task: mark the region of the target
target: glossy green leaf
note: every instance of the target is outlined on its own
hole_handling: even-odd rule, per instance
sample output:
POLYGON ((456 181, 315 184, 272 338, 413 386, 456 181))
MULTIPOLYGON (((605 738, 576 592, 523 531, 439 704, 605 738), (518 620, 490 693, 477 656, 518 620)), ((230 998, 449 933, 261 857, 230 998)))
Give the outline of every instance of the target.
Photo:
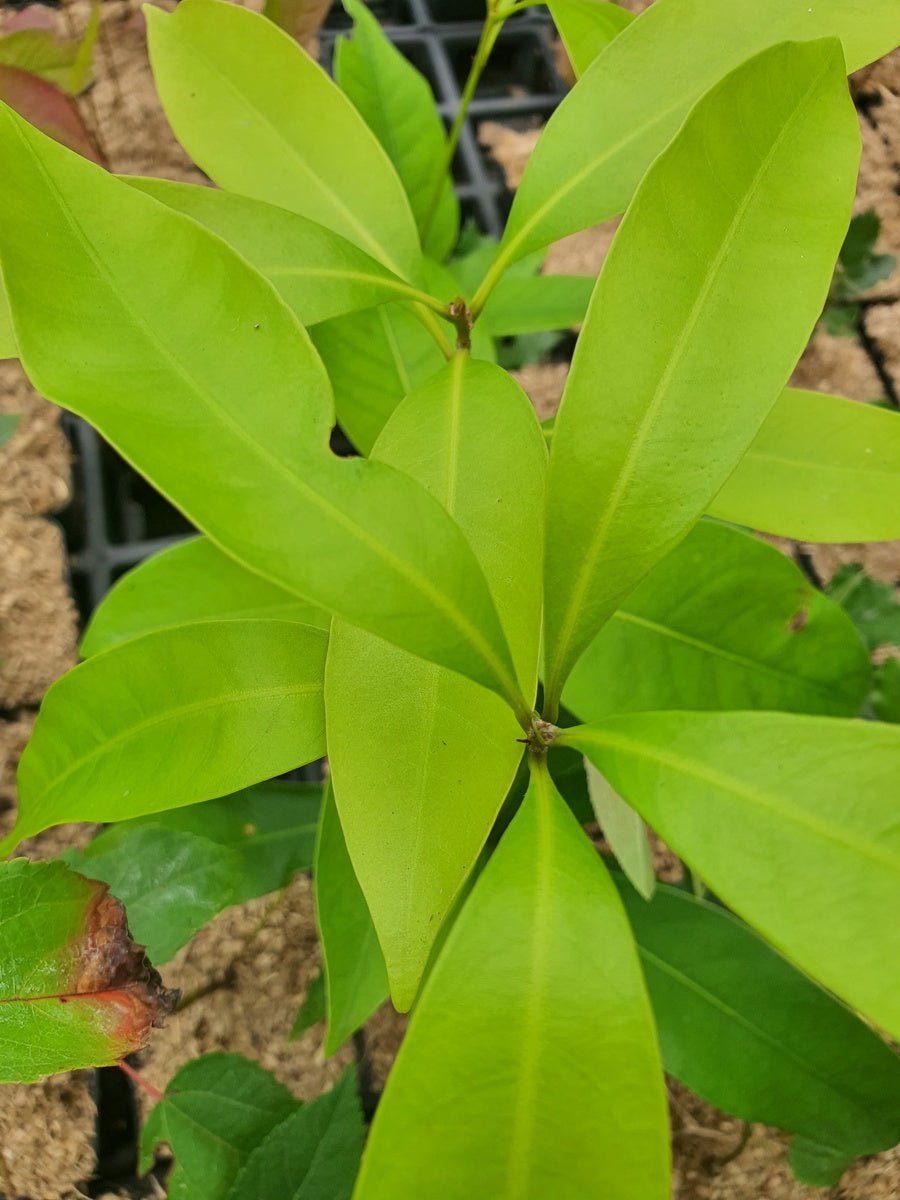
POLYGON ((387 304, 374 309, 355 313, 322 323, 310 331, 313 343, 327 369, 333 390, 338 422, 360 454, 368 455, 389 417, 404 396, 428 380, 445 365, 444 357, 432 338, 406 306, 387 304))
POLYGON ((827 591, 832 600, 842 608, 857 627, 868 648, 873 651, 884 645, 900 646, 900 595, 896 587, 870 577, 861 564, 846 564, 839 569, 828 585, 827 591))
POLYGON ((892 1147, 900 1138, 900 1057, 846 1008, 777 955, 749 929, 723 909, 676 888, 661 886, 651 904, 644 903, 624 884, 619 888, 636 938, 658 1028, 665 1070, 718 1108, 746 1120, 775 1125, 832 1151, 832 1185, 854 1157, 892 1147))
POLYGON ((576 77, 580 77, 593 61, 634 18, 632 13, 607 0, 549 0, 548 6, 565 48, 576 77))
POLYGON ((429 83, 404 55, 389 41, 375 17, 360 0, 342 0, 354 23, 351 36, 337 39, 334 54, 334 78, 368 124, 390 158, 407 193, 425 251, 436 260, 443 260, 455 245, 459 228, 459 207, 445 163, 446 134, 429 83))
POLYGON ((201 928, 223 909, 286 887, 296 871, 311 868, 320 792, 316 785, 269 783, 223 799, 118 824, 98 834, 83 851, 66 851, 65 860, 87 878, 103 880, 128 911, 130 929, 155 962, 167 962, 201 928))
POLYGON ((621 798, 586 757, 584 763, 588 792, 592 809, 603 836, 629 881, 645 901, 650 899, 654 893, 656 882, 646 825, 636 811, 621 798))
POLYGON ((290 1040, 294 1039, 317 1023, 326 1021, 327 1015, 324 970, 319 970, 309 984, 289 1035, 290 1040))
POLYGON ((150 632, 201 621, 260 618, 294 621, 327 631, 331 624, 329 615, 246 569, 204 537, 190 538, 153 555, 117 581, 93 613, 79 648, 84 658, 150 632))
POLYGON ((235 853, 240 863, 237 904, 287 885, 296 872, 312 867, 322 792, 320 784, 279 781, 268 781, 216 800, 157 813, 122 824, 120 828, 135 829, 147 824, 199 836, 235 853))
MULTIPOLYGON (((528 163, 514 201, 503 240, 499 267, 540 246, 624 211, 647 168, 670 141, 696 101, 742 62, 779 42, 839 37, 849 72, 888 53, 900 42, 895 0, 728 0, 658 0, 605 49, 554 113, 528 163)), ((781 79, 771 87, 786 99, 792 92, 781 79)), ((807 176, 813 196, 818 172, 807 176)), ((757 132, 756 117, 742 127, 757 132)), ((761 109, 771 111, 774 95, 761 109)))
POLYGON ((116 825, 100 835, 84 852, 68 851, 64 861, 86 877, 109 884, 111 893, 126 906, 131 933, 146 948, 154 962, 167 963, 191 937, 221 911, 235 902, 239 866, 236 854, 204 838, 147 824, 131 830, 116 825))
POLYGON ((739 530, 710 521, 701 521, 681 544, 652 570, 595 638, 573 670, 563 693, 565 705, 588 723, 618 713, 668 709, 698 710, 765 709, 856 716, 871 684, 871 668, 864 644, 845 612, 810 584, 794 563, 775 548, 739 530))
POLYGON ((218 544, 259 573, 322 608, 363 623, 381 635, 501 690, 522 710, 499 620, 473 552, 446 512, 416 483, 381 464, 336 458, 327 448, 334 413, 328 379, 303 329, 268 284, 220 240, 192 221, 51 143, 6 110, 0 113, 0 149, 8 168, 0 178, 0 254, 26 370, 42 394, 90 419, 113 445, 218 544), (172 283, 190 276, 190 289, 172 283))
POLYGON ((215 798, 320 757, 324 748, 323 678, 327 636, 322 630, 275 620, 242 620, 190 624, 145 635, 86 661, 56 682, 46 695, 31 739, 21 759, 18 774, 19 809, 15 829, 0 845, 0 854, 44 828, 66 821, 117 821, 215 798))
POLYGON ((595 280, 588 276, 540 275, 523 278, 514 272, 504 277, 492 293, 480 319, 482 325, 494 336, 506 336, 524 333, 566 329, 583 321, 587 310, 595 280))
POLYGON ((586 754, 616 789, 699 875, 713 892, 763 934, 784 955, 894 1037, 900 1035, 900 967, 896 953, 896 914, 900 907, 900 844, 896 814, 896 783, 900 769, 900 729, 868 722, 772 713, 650 713, 625 716, 564 732, 562 741, 586 754))
POLYGON ((632 938, 614 886, 596 852, 542 770, 477 883, 429 975, 374 1120, 356 1192, 357 1200, 462 1200, 474 1196, 503 1200, 584 1200, 588 1196, 607 1196, 622 1200, 661 1200, 670 1194, 665 1099, 652 1021, 632 938))
POLYGON ((190 217, 223 239, 271 283, 304 326, 397 299, 412 299, 421 294, 353 243, 331 229, 288 210, 252 198, 207 187, 163 180, 122 176, 123 180, 172 208, 190 217))
POLYGON ((847 91, 839 45, 832 41, 777 46, 738 68, 699 103, 674 141, 649 170, 620 228, 597 283, 553 431, 549 476, 546 565, 547 693, 553 702, 574 663, 614 610, 648 570, 683 538, 735 467, 783 388, 821 309, 852 202, 859 148, 858 121, 847 91), (781 281, 775 298, 769 285, 774 271, 781 281), (735 139, 736 123, 753 133, 735 139))
POLYGON ((325 984, 327 1028, 324 1044, 325 1055, 333 1054, 388 996, 388 984, 384 961, 368 908, 351 863, 332 791, 328 785, 323 800, 314 870, 316 917, 322 949, 325 984))
POLYGON ((349 1200, 358 1168, 364 1135, 364 1130, 353 1068, 348 1068, 331 1090, 298 1108, 270 1132, 251 1154, 235 1182, 227 1200, 329 1200, 349 1200))
POLYGON ((717 517, 781 536, 818 542, 865 542, 900 538, 900 414, 831 395, 790 389, 784 390, 745 454, 707 510, 717 517))
POLYGON ((168 1200, 225 1200, 252 1151, 279 1125, 300 1108, 300 1103, 261 1066, 236 1054, 213 1053, 187 1062, 169 1082, 164 1097, 152 1110, 141 1133, 141 1173, 145 1173, 152 1164, 155 1145, 164 1142, 170 1146, 176 1163, 167 1183, 168 1200))
POLYGON ((405 192, 385 152, 348 99, 295 41, 259 14, 215 0, 184 0, 172 14, 153 8, 146 9, 150 58, 159 97, 173 130, 193 160, 221 187, 295 211, 349 239, 401 276, 418 270, 421 255, 415 225, 405 192))
POLYGON ((0 865, 0 1027, 0 1083, 31 1082, 53 1073, 109 1064, 146 1044, 153 1023, 158 1023, 171 1000, 140 949, 130 941, 121 905, 106 894, 106 887, 75 874, 60 862, 35 863, 20 859, 0 865))
MULTIPOLYGON (((387 645, 383 641, 337 621, 333 624, 327 670, 327 740, 336 797, 347 844, 385 954, 395 1007, 409 1009, 440 927, 477 857, 521 760, 520 731, 511 711, 495 696, 465 679, 387 645), (402 731, 402 735, 385 737, 385 730, 402 731)), ((373 456, 410 473, 446 506, 470 541, 491 586, 512 648, 523 694, 534 696, 540 623, 541 531, 546 453, 534 413, 524 394, 499 368, 461 356, 399 405, 375 446, 373 456), (503 429, 503 437, 490 438, 490 429, 503 429)))

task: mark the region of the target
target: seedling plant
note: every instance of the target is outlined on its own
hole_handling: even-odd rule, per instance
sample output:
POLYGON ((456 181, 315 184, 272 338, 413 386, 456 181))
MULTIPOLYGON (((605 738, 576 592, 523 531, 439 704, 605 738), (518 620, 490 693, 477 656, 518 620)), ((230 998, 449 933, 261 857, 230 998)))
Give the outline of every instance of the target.
POLYGON ((158 1141, 172 1146, 171 1196, 384 1200, 662 1200, 670 1191, 664 1070, 728 1113, 789 1131, 793 1170, 808 1183, 833 1183, 852 1160, 900 1140, 900 969, 898 963, 900 729, 859 715, 873 682, 867 649, 848 614, 754 531, 812 542, 900 538, 900 417, 884 409, 786 386, 826 301, 853 207, 860 133, 845 77, 900 41, 897 0, 659 0, 638 19, 600 0, 555 0, 550 7, 580 78, 539 137, 498 245, 461 231, 450 171, 457 132, 501 25, 523 6, 492 0, 459 113, 447 135, 424 79, 396 52, 360 0, 344 0, 354 31, 336 46, 333 80, 266 17, 214 0, 183 0, 174 13, 146 9, 155 86, 176 136, 216 188, 114 176, 0 110, 0 252, 13 347, 38 391, 91 423, 201 531, 127 575, 93 615, 77 666, 50 689, 19 769, 19 818, 2 851, 62 821, 107 825, 86 850, 49 865, 15 857, 1 868, 0 1077, 7 1082, 119 1059, 142 1044, 175 1001, 125 927, 162 963, 220 908, 281 888, 297 870, 312 867, 324 969, 295 1027, 326 1017, 326 1051, 336 1050, 387 997, 412 1020, 365 1142, 351 1076, 303 1107, 257 1065, 216 1054, 184 1066, 153 1110, 143 1134, 147 1166, 158 1141), (543 429, 517 382, 495 362, 497 338, 565 329, 581 325, 560 411, 543 429), (597 283, 536 273, 551 241, 625 213, 597 283), (683 884, 656 883, 647 826, 686 864, 683 884), (264 783, 327 754, 327 785, 264 783), (329 445, 337 423, 358 453, 338 458, 329 445))

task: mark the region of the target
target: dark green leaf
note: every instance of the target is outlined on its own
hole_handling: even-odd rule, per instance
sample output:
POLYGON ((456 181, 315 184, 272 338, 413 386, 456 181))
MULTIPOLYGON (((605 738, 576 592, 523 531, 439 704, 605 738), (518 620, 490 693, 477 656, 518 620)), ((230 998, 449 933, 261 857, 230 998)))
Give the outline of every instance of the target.
POLYGON ((855 628, 838 606, 811 586, 793 562, 773 547, 741 531, 710 521, 701 521, 677 549, 665 558, 624 602, 577 663, 564 690, 564 703, 587 722, 627 711, 674 709, 767 709, 856 716, 870 686, 871 670, 866 651, 855 628))
POLYGON ((870 651, 888 643, 900 647, 900 601, 895 587, 873 579, 866 574, 864 567, 858 564, 847 564, 839 569, 827 587, 827 594, 841 606, 857 627, 870 651))
POLYGON ((619 887, 637 941, 659 1033, 665 1069, 714 1106, 743 1119, 773 1125, 816 1142, 833 1156, 831 1184, 854 1157, 892 1147, 900 1138, 900 1061, 894 1051, 845 1007, 782 959, 749 929, 723 909, 676 888, 661 886, 649 905, 623 883, 619 887))
POLYGON ((269 1133, 250 1155, 227 1200, 349 1200, 359 1165, 364 1133, 353 1069, 348 1068, 331 1090, 297 1109, 269 1133))
POLYGON ((314 1025, 327 1019, 324 971, 319 970, 309 984, 288 1038, 293 1040, 306 1030, 314 1025))
POLYGON ((224 1200, 251 1153, 275 1127, 301 1107, 298 1101, 262 1067, 236 1054, 213 1053, 186 1063, 170 1081, 163 1099, 154 1107, 141 1132, 141 1172, 150 1168, 156 1144, 167 1142, 175 1158, 175 1166, 169 1178, 167 1192, 169 1200, 224 1200))

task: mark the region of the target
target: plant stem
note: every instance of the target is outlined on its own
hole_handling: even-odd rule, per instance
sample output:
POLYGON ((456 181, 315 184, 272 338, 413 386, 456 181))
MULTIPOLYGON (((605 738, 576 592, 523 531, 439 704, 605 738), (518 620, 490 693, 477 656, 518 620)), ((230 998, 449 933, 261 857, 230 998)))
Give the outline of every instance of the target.
MULTIPOLYGON (((431 308, 427 308, 422 304, 417 303, 412 308, 413 314, 424 328, 431 334, 444 357, 449 361, 454 356, 454 349, 444 335, 443 331, 431 308)), ((441 306, 439 310, 442 317, 455 325, 454 319, 451 315, 448 307, 441 306)))
POLYGON ((163 1094, 145 1079, 126 1062, 124 1058, 119 1058, 116 1063, 122 1071, 126 1074, 131 1081, 154 1100, 159 1103, 163 1098, 163 1094))
POLYGON ((432 227, 444 188, 447 175, 450 170, 464 122, 473 96, 504 21, 510 13, 510 9, 493 11, 489 0, 488 11, 455 116, 447 140, 440 171, 436 175, 435 184, 421 230, 421 239, 424 244, 432 227))
POLYGON ((501 244, 497 255, 488 269, 471 302, 470 309, 473 321, 475 320, 482 310, 494 287, 508 266, 512 256, 512 251, 501 244))

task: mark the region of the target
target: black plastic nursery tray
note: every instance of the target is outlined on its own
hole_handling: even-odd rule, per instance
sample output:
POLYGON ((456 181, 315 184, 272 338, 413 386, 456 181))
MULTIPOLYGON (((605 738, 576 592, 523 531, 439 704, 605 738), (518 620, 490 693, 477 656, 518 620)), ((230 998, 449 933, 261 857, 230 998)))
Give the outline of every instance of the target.
MULTIPOLYGON (((119 576, 146 557, 190 532, 190 525, 83 421, 65 418, 75 457, 73 501, 60 517, 69 549, 73 591, 84 620, 119 576)), ((534 7, 506 21, 469 111, 454 162, 454 174, 464 220, 473 220, 482 232, 499 236, 511 201, 499 166, 477 145, 476 126, 483 120, 496 120, 525 129, 547 119, 566 90, 555 71, 551 49, 552 26, 546 10, 534 7)), ((481 29, 485 0, 373 0, 370 7, 396 46, 428 79, 447 125, 455 113, 481 29)), ((323 63, 330 65, 335 38, 352 24, 339 3, 333 7, 320 34, 323 63)))

